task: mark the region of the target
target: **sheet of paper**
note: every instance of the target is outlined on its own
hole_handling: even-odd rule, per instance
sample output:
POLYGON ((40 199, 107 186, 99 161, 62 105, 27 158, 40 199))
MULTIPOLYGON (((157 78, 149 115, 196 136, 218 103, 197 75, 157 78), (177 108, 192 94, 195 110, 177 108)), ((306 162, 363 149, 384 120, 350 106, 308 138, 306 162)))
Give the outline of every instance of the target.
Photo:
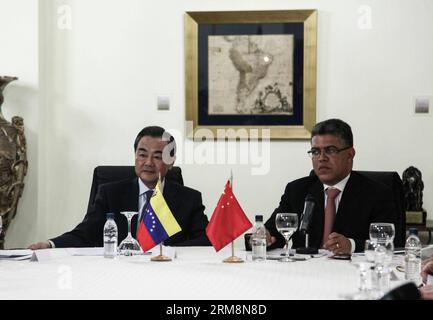
MULTIPOLYGON (((104 248, 102 247, 89 247, 85 248, 68 248, 64 249, 68 252, 69 255, 74 256, 103 256, 104 254, 104 248)), ((165 255, 172 258, 175 258, 176 251, 174 247, 171 247, 163 246, 163 255, 165 255)), ((143 253, 143 255, 150 256, 155 256, 160 254, 160 250, 159 245, 154 247, 154 248, 147 252, 143 253)))
MULTIPOLYGON (((295 249, 290 249, 289 251, 290 257, 296 260, 302 261, 303 260, 307 260, 311 258, 317 258, 325 256, 330 254, 329 251, 323 249, 319 249, 317 254, 298 254, 295 249)), ((267 259, 272 260, 278 260, 284 257, 280 254, 286 253, 284 249, 275 249, 270 251, 267 254, 267 259)))
POLYGON ((33 251, 33 256, 31 257, 31 261, 38 262, 42 262, 61 258, 70 256, 69 255, 69 253, 65 250, 67 249, 59 248, 55 248, 51 249, 45 249, 37 250, 33 251))
POLYGON ((84 248, 66 248, 66 251, 72 256, 103 256, 104 254, 104 248, 102 247, 88 247, 84 248))
MULTIPOLYGON (((7 250, 0 250, 0 259, 15 260, 23 260, 30 259, 31 261, 40 262, 58 259, 70 256, 103 256, 105 250, 101 247, 90 247, 86 248, 63 248, 45 249, 32 251, 27 249, 7 250)), ((173 259, 177 258, 176 257, 176 251, 174 247, 169 247, 163 246, 163 255, 167 256, 173 259)), ((151 250, 143 254, 143 256, 148 256, 149 258, 160 254, 160 249, 158 245, 151 250)))
POLYGON ((28 249, 16 249, 14 250, 0 250, 0 259, 15 260, 23 260, 30 259, 33 253, 33 251, 28 249))
MULTIPOLYGON (((87 248, 67 248, 66 251, 72 256, 103 256, 104 254, 104 248, 102 247, 91 247, 87 248)), ((176 251, 174 247, 163 246, 163 254, 172 258, 175 258, 175 255, 176 251)), ((160 249, 159 245, 154 247, 154 248, 147 252, 143 253, 143 255, 155 256, 160 254, 160 249)))

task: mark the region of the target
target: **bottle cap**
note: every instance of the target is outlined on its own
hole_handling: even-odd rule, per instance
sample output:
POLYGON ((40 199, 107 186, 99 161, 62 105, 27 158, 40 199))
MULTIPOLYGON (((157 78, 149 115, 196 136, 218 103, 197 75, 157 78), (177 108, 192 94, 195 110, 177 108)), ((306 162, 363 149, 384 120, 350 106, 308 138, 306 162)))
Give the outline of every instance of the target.
POLYGON ((418 235, 418 229, 416 228, 409 228, 409 235, 418 235))
POLYGON ((255 221, 258 222, 263 222, 263 215, 256 215, 255 217, 255 221))
POLYGON ((106 213, 106 218, 109 219, 114 219, 114 213, 106 213))

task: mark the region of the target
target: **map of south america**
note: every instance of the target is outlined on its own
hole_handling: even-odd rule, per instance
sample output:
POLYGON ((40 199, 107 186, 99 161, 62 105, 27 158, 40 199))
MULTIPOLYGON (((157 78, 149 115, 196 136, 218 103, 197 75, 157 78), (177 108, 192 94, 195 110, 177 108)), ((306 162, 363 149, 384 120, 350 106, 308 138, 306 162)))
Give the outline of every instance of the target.
POLYGON ((292 36, 288 35, 252 36, 235 36, 209 36, 209 110, 211 114, 244 114, 285 113, 289 114, 293 111, 291 107, 292 96, 293 42, 292 36))

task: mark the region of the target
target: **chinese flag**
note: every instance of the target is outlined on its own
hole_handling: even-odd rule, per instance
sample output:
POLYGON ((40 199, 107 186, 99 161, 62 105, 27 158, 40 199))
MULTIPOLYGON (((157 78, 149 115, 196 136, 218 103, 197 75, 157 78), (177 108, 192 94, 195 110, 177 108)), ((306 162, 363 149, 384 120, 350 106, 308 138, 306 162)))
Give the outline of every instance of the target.
POLYGON ((206 233, 213 246, 217 252, 234 240, 244 232, 253 226, 240 206, 232 191, 229 181, 227 181, 223 192, 213 213, 210 221, 206 229, 206 233))

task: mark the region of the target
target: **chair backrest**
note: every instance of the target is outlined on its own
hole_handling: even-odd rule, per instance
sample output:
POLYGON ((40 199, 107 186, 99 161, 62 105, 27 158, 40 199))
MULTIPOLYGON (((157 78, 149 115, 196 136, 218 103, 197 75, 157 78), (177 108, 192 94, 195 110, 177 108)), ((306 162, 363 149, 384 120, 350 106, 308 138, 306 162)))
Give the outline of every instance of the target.
MULTIPOLYGON (((387 186, 391 189, 392 193, 392 197, 395 204, 398 216, 397 222, 395 226, 395 237, 394 242, 396 247, 403 247, 406 239, 406 219, 404 203, 404 199, 403 186, 402 181, 398 173, 394 171, 356 171, 359 173, 367 177, 372 180, 383 184, 387 186)), ((309 175, 316 175, 312 169, 309 175)))
POLYGON ((395 238, 394 242, 397 247, 403 247, 406 239, 406 219, 404 203, 404 197, 403 186, 402 181, 398 173, 393 171, 357 171, 361 174, 377 182, 382 183, 389 187, 392 191, 392 195, 396 208, 398 216, 398 222, 395 226, 395 238))
MULTIPOLYGON (((135 170, 134 166, 99 166, 94 169, 92 184, 88 205, 88 212, 95 201, 96 194, 100 185, 106 183, 129 179, 136 177, 135 170)), ((166 179, 184 186, 181 169, 182 168, 174 166, 167 172, 166 179)))

